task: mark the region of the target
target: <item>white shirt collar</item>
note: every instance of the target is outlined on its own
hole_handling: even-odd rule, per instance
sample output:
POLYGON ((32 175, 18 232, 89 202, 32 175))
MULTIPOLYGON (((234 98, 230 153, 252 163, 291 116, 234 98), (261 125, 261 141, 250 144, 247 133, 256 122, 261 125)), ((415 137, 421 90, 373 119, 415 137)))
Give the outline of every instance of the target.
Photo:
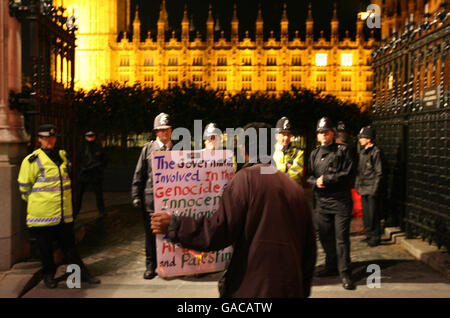
MULTIPOLYGON (((161 148, 165 145, 157 138, 156 137, 156 141, 158 144, 159 148, 161 148)), ((164 146, 166 146, 166 149, 171 149, 172 147, 172 141, 168 141, 170 142, 164 146)))

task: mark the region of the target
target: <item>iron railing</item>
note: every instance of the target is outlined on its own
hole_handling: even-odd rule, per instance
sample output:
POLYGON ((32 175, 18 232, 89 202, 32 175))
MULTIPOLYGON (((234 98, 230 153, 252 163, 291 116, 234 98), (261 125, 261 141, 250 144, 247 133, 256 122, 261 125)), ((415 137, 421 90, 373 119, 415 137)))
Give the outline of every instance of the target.
POLYGON ((21 24, 22 50, 22 78, 23 86, 21 92, 11 92, 12 107, 20 110, 24 114, 26 127, 31 137, 30 150, 34 149, 36 145, 36 128, 43 123, 52 123, 56 125, 61 136, 59 145, 73 154, 75 150, 72 104, 74 85, 75 61, 75 33, 76 27, 73 22, 73 18, 64 17, 64 7, 55 8, 50 0, 9 0, 10 14, 18 19, 21 24))
POLYGON ((384 44, 373 52, 374 77, 373 104, 374 125, 377 131, 377 143, 383 150, 386 156, 387 168, 387 202, 386 211, 388 224, 401 226, 409 238, 419 236, 431 243, 436 243, 439 247, 444 246, 450 251, 450 146, 449 141, 450 123, 449 119, 450 47, 450 15, 443 0, 440 11, 433 16, 425 15, 421 23, 406 23, 402 34, 394 34, 384 44))

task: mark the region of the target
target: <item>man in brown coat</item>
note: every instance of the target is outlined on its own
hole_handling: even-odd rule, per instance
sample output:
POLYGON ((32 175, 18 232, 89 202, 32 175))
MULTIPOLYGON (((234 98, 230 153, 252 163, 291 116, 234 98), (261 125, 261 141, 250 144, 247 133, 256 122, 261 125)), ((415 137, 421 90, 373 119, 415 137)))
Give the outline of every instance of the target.
MULTIPOLYGON (((156 213, 152 215, 151 225, 154 233, 167 234, 170 240, 184 247, 200 251, 217 251, 232 244, 234 252, 224 278, 219 284, 221 297, 309 297, 316 257, 316 243, 312 220, 312 215, 301 187, 292 179, 269 164, 261 164, 259 158, 249 158, 249 153, 259 153, 248 149, 258 149, 259 141, 246 138, 245 144, 240 151, 245 151, 246 164, 233 178, 224 190, 219 208, 210 218, 205 217, 196 219, 188 217, 156 213)), ((270 136, 270 134, 261 135, 261 128, 270 130, 270 126, 263 123, 250 123, 243 130, 257 129, 253 139, 258 139, 262 136, 270 136)), ((266 149, 271 149, 270 139, 266 149)))

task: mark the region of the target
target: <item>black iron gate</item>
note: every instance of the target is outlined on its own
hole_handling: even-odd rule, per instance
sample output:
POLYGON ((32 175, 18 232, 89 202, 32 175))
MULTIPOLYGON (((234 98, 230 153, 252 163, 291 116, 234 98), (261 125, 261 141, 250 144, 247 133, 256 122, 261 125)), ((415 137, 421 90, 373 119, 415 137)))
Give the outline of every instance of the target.
POLYGON ((53 6, 51 0, 9 0, 10 14, 16 16, 21 23, 22 49, 22 92, 11 95, 11 108, 18 108, 25 116, 25 126, 31 138, 29 147, 31 152, 36 146, 36 130, 39 124, 52 123, 56 125, 61 136, 59 145, 73 155, 75 150, 75 126, 73 122, 72 104, 74 85, 75 55, 75 28, 72 18, 67 18, 62 7, 57 8, 53 6))
POLYGON ((450 122, 449 118, 450 46, 450 17, 444 5, 433 17, 425 16, 422 23, 416 24, 412 23, 406 24, 403 34, 393 34, 384 45, 374 51, 374 98, 373 102, 374 122, 377 132, 377 143, 383 150, 386 156, 387 170, 387 199, 386 212, 387 224, 401 226, 409 238, 419 236, 430 243, 435 242, 439 247, 444 246, 450 251, 450 146, 449 142, 450 122))

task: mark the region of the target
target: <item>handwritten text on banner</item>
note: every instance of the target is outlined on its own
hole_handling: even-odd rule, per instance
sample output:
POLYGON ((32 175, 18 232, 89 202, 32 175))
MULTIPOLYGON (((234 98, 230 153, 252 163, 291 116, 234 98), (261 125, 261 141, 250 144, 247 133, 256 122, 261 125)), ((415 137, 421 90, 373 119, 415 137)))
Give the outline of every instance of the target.
MULTIPOLYGON (((152 161, 155 211, 197 218, 204 216, 211 217, 218 208, 223 190, 233 175, 233 152, 224 150, 216 151, 200 150, 202 151, 172 151, 156 152, 152 154, 152 161)), ((163 277, 169 277, 219 271, 224 269, 231 258, 232 251, 231 247, 215 252, 199 252, 187 249, 172 243, 161 235, 157 235, 157 248, 158 274, 163 277)))

